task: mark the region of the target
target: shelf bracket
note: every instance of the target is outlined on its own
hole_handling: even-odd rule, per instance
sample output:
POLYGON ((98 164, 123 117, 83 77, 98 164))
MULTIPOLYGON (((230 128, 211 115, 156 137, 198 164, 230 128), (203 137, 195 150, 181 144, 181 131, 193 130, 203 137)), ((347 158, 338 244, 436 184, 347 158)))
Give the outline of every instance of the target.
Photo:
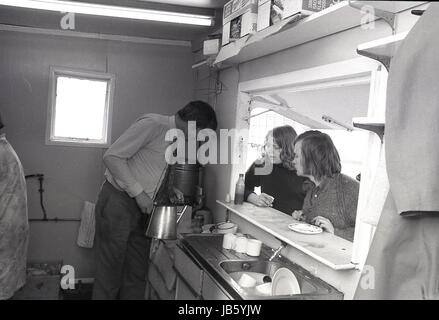
POLYGON ((360 50, 357 49, 357 53, 360 55, 376 60, 383 64, 387 70, 389 72, 391 61, 391 57, 380 55, 372 54, 366 51, 360 50))
MULTIPOLYGON (((391 12, 380 9, 374 7, 370 4, 366 4, 374 9, 373 10, 373 14, 374 16, 382 19, 390 26, 392 30, 392 34, 396 34, 396 28, 395 24, 396 20, 396 14, 391 12)), ((355 1, 349 0, 349 5, 352 7, 361 11, 365 5, 365 1, 355 1)))
POLYGON ((385 124, 375 124, 359 123, 355 123, 354 121, 353 125, 354 127, 370 131, 376 134, 377 134, 381 141, 381 143, 383 143, 384 137, 385 124))

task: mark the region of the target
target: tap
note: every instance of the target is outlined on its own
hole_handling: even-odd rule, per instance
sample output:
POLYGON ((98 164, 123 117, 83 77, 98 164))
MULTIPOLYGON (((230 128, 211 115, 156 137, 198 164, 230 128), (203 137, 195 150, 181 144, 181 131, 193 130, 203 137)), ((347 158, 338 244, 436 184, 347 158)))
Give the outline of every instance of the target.
POLYGON ((273 248, 274 251, 272 255, 268 260, 268 261, 272 261, 275 257, 279 255, 280 258, 280 256, 279 252, 280 253, 282 249, 283 249, 288 245, 284 242, 281 242, 281 244, 275 251, 273 248))

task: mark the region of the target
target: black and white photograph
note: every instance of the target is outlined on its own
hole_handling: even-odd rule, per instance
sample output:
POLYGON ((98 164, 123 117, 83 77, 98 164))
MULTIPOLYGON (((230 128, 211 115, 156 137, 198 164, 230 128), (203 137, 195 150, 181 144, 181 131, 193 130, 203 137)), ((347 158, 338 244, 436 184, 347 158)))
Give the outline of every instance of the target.
POLYGON ((294 308, 291 303, 328 300, 364 301, 439 300, 439 1, 287 0, 0 0, 0 301, 18 309, 20 301, 75 300, 147 300, 146 309, 160 307, 164 317, 179 319, 266 319, 294 308))

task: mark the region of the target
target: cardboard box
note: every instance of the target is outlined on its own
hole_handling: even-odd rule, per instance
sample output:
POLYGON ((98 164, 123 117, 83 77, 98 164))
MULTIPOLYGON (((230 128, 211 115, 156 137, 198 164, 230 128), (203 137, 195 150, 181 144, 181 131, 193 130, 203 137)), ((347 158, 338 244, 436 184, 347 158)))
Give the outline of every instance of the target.
POLYGON ((224 25, 240 16, 249 11, 253 13, 257 13, 258 7, 258 0, 232 0, 225 4, 223 11, 223 25, 224 25))
POLYGON ((257 31, 262 30, 286 18, 299 13, 306 16, 325 9, 330 6, 339 2, 339 0, 259 0, 258 5, 258 14, 257 31))
POLYGON ((250 11, 248 11, 241 16, 241 24, 240 37, 244 37, 246 35, 255 33, 257 30, 257 17, 258 17, 257 13, 254 13, 250 11))
POLYGON ((310 15, 316 12, 318 12, 331 6, 338 3, 340 0, 271 0, 280 7, 282 7, 282 19, 284 19, 300 12, 302 14, 306 15, 310 15))
POLYGON ((231 23, 229 22, 224 25, 223 24, 222 39, 222 46, 227 45, 229 42, 230 44, 230 39, 231 23))
POLYGON ((257 25, 257 31, 263 30, 271 25, 271 17, 270 19, 271 13, 271 9, 272 3, 271 5, 271 0, 259 0, 258 12, 257 25))
POLYGON ((214 55, 218 53, 220 48, 220 39, 209 39, 203 41, 203 55, 207 56, 212 55, 214 55))
POLYGON ((230 41, 234 41, 249 34, 255 33, 257 30, 257 21, 258 17, 257 12, 258 9, 257 4, 257 0, 231 0, 224 6, 223 23, 222 46, 227 45, 230 41))

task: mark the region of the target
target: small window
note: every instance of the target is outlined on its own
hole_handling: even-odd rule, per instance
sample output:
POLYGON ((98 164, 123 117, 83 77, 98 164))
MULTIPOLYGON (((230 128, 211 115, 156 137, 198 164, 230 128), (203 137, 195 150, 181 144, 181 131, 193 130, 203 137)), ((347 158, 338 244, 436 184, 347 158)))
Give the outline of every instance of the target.
POLYGON ((114 75, 103 73, 76 71, 57 68, 51 68, 50 77, 50 96, 48 124, 46 139, 46 144, 86 146, 96 146, 103 147, 110 146, 111 126, 112 97, 114 85, 114 75))

